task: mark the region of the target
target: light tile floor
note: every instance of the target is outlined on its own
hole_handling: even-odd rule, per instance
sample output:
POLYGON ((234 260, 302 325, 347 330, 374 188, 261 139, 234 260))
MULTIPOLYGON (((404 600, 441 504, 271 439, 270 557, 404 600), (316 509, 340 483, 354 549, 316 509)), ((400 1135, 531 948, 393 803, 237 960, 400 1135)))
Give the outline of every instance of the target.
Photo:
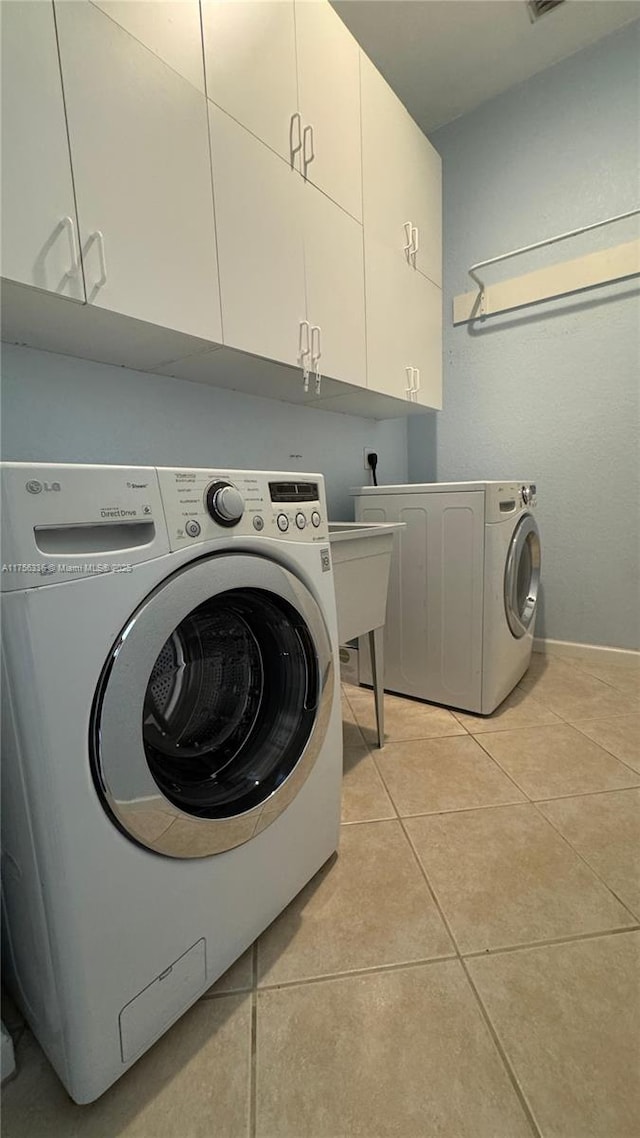
POLYGON ((341 851, 237 963, 177 1025, 96 1104, 81 1109, 70 1102, 27 1030, 17 1041, 19 1076, 3 1090, 4 1138, 433 1138, 640 1138, 640 669, 536 656, 524 681, 494 715, 486 719, 393 697, 387 699, 387 746, 376 751, 372 694, 354 687, 344 688, 345 768, 341 851))

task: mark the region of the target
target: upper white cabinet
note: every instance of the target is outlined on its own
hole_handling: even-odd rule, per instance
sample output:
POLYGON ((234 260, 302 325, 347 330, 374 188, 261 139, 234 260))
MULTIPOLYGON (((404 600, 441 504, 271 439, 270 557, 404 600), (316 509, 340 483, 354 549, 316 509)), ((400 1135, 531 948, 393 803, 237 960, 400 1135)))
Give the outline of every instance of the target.
POLYGON ((96 6, 74 0, 57 0, 55 7, 88 302, 145 321, 214 341, 222 338, 205 96, 96 6))
POLYGON ((298 103, 295 44, 294 0, 202 0, 202 23, 207 94, 211 100, 289 162, 292 148, 302 141, 300 124, 297 117, 298 103))
POLYGON ((52 3, 2 3, 1 19, 2 107, 2 274, 6 278, 80 300, 85 299, 77 232, 76 214, 52 3))
POLYGON ((302 227, 302 182, 287 163, 220 109, 210 105, 211 144, 218 236, 219 266, 225 345, 296 366, 299 356, 300 324, 306 316, 302 227))
POLYGON ((204 75, 199 4, 194 0, 120 0, 91 0, 95 5, 137 39, 204 94, 204 75))
POLYGON ((317 366, 321 374, 364 387, 367 383, 364 288, 363 241, 362 226, 311 185, 304 188, 304 240, 307 317, 310 327, 311 371, 317 366))
POLYGON ((358 220, 362 219, 361 133, 359 79, 359 47, 330 4, 321 0, 296 0, 295 8, 299 103, 303 143, 295 158, 304 176, 358 220))
POLYGON ((339 379, 348 376, 351 383, 366 385, 363 251, 362 226, 313 186, 305 185, 292 167, 228 115, 211 104, 210 109, 211 146, 216 210, 224 345, 298 367, 310 373, 309 392, 315 392, 315 371, 339 379))
POLYGON ((359 64, 359 47, 327 0, 292 0, 202 0, 202 16, 207 97, 287 161, 305 178, 324 192, 359 221, 362 217, 359 64))
POLYGON ((326 0, 115 0, 2 0, 2 275, 11 282, 10 322, 15 340, 82 355, 99 349, 101 359, 123 362, 112 331, 117 323, 131 350, 138 328, 144 360, 157 357, 177 374, 190 374, 188 357, 202 354, 201 374, 219 376, 233 358, 228 385, 281 398, 319 403, 381 417, 441 406, 441 160, 326 0), (50 295, 57 293, 85 303, 66 306, 50 295), (39 296, 48 311, 34 317, 39 296))
POLYGON ((439 410, 442 406, 442 294, 440 289, 422 274, 409 271, 397 253, 378 239, 367 234, 365 238, 368 383, 373 390, 423 406, 439 410))
POLYGON ((441 287, 442 283, 442 240, 441 159, 384 79, 366 56, 361 55, 362 147, 363 208, 365 230, 404 256, 406 261, 441 287))

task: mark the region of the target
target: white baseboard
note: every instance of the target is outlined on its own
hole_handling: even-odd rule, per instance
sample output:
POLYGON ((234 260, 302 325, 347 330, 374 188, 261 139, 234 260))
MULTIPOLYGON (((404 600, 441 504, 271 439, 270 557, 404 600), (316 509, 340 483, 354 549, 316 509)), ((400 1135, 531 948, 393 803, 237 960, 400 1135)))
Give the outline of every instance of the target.
POLYGON ((626 649, 539 638, 534 638, 533 651, 558 657, 579 657, 594 662, 617 664, 634 664, 640 661, 640 652, 626 649))

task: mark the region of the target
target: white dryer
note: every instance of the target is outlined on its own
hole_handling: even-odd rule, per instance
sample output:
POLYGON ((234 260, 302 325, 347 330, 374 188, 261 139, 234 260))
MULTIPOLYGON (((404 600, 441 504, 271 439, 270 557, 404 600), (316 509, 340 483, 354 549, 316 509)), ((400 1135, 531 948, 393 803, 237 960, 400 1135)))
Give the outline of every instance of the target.
POLYGON ((55 1069, 77 1103, 95 1099, 184 1012, 276 916, 338 847, 342 754, 335 601, 322 476, 209 470, 3 464, 3 903, 6 929, 5 962, 11 986, 55 1069))
MULTIPOLYGON (((354 490, 356 521, 404 522, 393 551, 385 630, 385 686, 388 690, 487 715, 508 695, 527 669, 531 654, 540 576, 540 539, 535 517, 536 485, 526 482, 463 482, 370 487, 354 490)), ((361 642, 361 682, 371 683, 367 644, 361 642)))

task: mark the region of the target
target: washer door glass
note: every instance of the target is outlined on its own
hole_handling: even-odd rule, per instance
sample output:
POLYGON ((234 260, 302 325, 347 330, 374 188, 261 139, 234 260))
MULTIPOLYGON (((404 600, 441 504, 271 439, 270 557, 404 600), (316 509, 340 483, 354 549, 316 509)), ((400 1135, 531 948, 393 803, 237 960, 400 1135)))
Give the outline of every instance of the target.
POLYGON ((184 618, 162 647, 149 678, 143 709, 143 734, 145 753, 152 775, 165 796, 186 813, 205 818, 223 818, 237 815, 263 802, 278 788, 295 766, 313 729, 318 691, 318 669, 310 633, 299 613, 283 600, 257 589, 236 589, 207 600, 184 618))
POLYGON ((295 797, 314 766, 325 739, 333 702, 334 681, 332 649, 323 616, 311 592, 297 576, 267 558, 246 554, 220 554, 192 562, 167 579, 139 607, 120 634, 105 665, 95 697, 91 723, 91 755, 94 780, 107 811, 127 836, 155 851, 177 857, 201 857, 240 845, 271 824, 295 797))
POLYGON ((525 515, 515 529, 509 549, 505 573, 504 592, 505 611, 511 632, 516 638, 520 638, 533 628, 538 596, 540 577, 541 551, 539 533, 535 520, 531 515, 525 515))

